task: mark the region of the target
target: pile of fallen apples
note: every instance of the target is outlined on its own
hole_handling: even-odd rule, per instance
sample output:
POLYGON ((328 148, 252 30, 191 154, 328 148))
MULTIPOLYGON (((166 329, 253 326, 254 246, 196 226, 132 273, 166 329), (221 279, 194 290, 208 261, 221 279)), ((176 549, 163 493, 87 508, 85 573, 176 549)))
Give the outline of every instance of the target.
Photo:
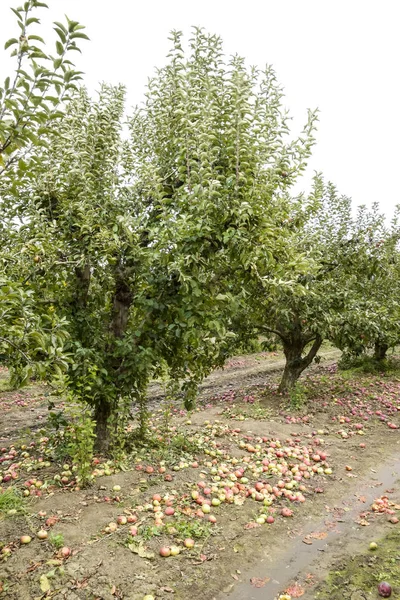
MULTIPOLYGON (((175 536, 174 518, 202 519, 214 525, 218 522, 217 510, 223 505, 241 506, 246 502, 254 502, 259 511, 255 521, 245 525, 245 529, 266 524, 273 524, 278 515, 284 518, 293 517, 293 506, 306 502, 307 482, 316 476, 328 476, 332 474, 332 469, 327 462, 328 456, 323 448, 324 440, 317 435, 310 435, 310 445, 302 445, 299 438, 288 438, 283 442, 277 438, 243 436, 239 428, 231 429, 215 420, 213 424, 205 422, 206 434, 197 440, 204 446, 204 457, 201 467, 199 461, 182 461, 173 467, 174 471, 191 467, 200 468, 199 479, 188 492, 180 493, 176 490, 162 495, 157 493, 142 503, 132 507, 125 515, 120 515, 102 529, 103 533, 109 535, 126 526, 127 532, 131 537, 141 536, 141 527, 150 523, 168 535, 175 536), (221 438, 228 434, 231 440, 236 440, 237 446, 242 453, 241 457, 231 457, 222 446, 221 438)), ((191 538, 181 541, 182 547, 175 543, 170 546, 161 546, 160 555, 164 557, 177 556, 183 548, 193 548, 195 543, 191 538)), ((165 466, 155 467, 138 463, 136 469, 151 475, 165 472, 165 466)), ((113 492, 120 494, 120 486, 114 486, 113 492)))

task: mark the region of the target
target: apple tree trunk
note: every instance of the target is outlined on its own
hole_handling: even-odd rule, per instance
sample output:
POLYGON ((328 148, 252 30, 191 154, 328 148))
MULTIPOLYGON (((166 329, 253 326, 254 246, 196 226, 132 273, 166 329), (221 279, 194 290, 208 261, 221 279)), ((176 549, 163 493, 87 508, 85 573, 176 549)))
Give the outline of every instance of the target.
POLYGON ((378 341, 376 343, 375 341, 374 354, 374 359, 377 361, 383 361, 386 357, 387 351, 389 347, 388 344, 378 341))
POLYGON ((289 393, 291 389, 293 389, 302 373, 312 362, 321 346, 323 339, 318 335, 317 335, 311 348, 307 354, 303 356, 304 349, 308 343, 306 339, 297 337, 295 338, 282 340, 286 362, 283 374, 278 389, 279 392, 285 394, 289 393))

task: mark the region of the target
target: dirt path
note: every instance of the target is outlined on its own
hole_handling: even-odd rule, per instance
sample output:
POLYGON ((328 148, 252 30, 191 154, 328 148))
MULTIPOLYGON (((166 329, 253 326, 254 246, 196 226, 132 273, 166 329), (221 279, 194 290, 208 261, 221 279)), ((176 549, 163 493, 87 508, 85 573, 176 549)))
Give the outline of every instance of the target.
MULTIPOLYGON (((246 387, 252 385, 264 385, 268 377, 283 370, 285 363, 282 353, 263 352, 235 357, 227 362, 225 368, 216 370, 199 385, 199 398, 204 400, 216 393, 220 393, 226 390, 246 387)), ((7 419, 0 419, 0 442, 8 440, 12 441, 18 438, 21 429, 29 427, 33 430, 40 429, 48 415, 48 398, 51 394, 51 390, 43 385, 27 387, 21 390, 1 393, 2 401, 1 408, 7 415, 7 419)), ((151 409, 157 408, 160 400, 164 395, 164 389, 160 384, 154 383, 149 386, 148 391, 149 405, 151 409)), ((336 349, 320 351, 321 365, 326 366, 335 362, 342 353, 336 349)), ((313 364, 305 373, 309 373, 318 369, 318 365, 313 364)), ((62 405, 59 398, 52 398, 58 406, 62 405)), ((179 401, 175 404, 179 406, 179 401)))
MULTIPOLYGON (((285 366, 285 360, 281 353, 259 353, 243 356, 239 356, 227 362, 227 366, 223 369, 217 369, 204 380, 199 386, 200 397, 206 397, 211 395, 215 392, 220 392, 228 388, 241 388, 251 385, 262 385, 265 381, 266 377, 283 370, 285 366)), ((336 362, 341 355, 341 351, 336 349, 322 351, 320 354, 321 360, 321 365, 326 366, 336 362)), ((158 384, 151 384, 148 392, 149 398, 158 398, 164 395, 164 391, 162 386, 158 384)), ((320 365, 312 364, 305 373, 313 372, 320 365)))
MULTIPOLYGON (((334 517, 328 530, 326 517, 319 519, 314 516, 304 520, 304 525, 299 533, 292 536, 292 541, 283 543, 271 552, 271 548, 263 552, 255 567, 241 575, 242 583, 238 584, 228 596, 229 600, 271 600, 277 597, 281 590, 289 587, 294 582, 302 582, 304 593, 300 596, 305 600, 310 600, 317 597, 314 590, 307 590, 306 583, 311 573, 314 584, 316 578, 323 580, 341 559, 355 555, 363 548, 368 549, 371 541, 377 540, 394 527, 379 516, 370 522, 359 517, 374 501, 378 490, 389 495, 392 502, 400 503, 400 447, 396 452, 376 469, 370 468, 368 474, 353 484, 347 492, 345 499, 328 511, 334 517), (262 581, 268 573, 267 585, 257 589, 249 583, 256 580, 262 581), (320 540, 313 532, 323 533, 320 540)), ((349 597, 353 600, 366 600, 363 591, 350 587, 350 597, 344 590, 338 591, 338 598, 345 598, 349 597)), ((218 600, 226 599, 227 595, 223 593, 218 596, 218 600)))

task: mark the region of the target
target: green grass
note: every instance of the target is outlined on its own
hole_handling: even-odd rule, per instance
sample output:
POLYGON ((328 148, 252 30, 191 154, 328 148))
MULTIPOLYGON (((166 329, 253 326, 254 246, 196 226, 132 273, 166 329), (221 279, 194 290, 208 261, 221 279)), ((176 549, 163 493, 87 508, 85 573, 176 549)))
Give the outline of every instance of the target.
POLYGON ((0 393, 2 393, 12 391, 12 387, 11 387, 9 378, 7 377, 1 377, 0 380, 0 393))
POLYGON ((322 600, 342 600, 349 590, 353 593, 360 591, 365 598, 378 598, 377 587, 380 582, 387 581, 392 587, 392 599, 400 598, 400 531, 396 528, 385 537, 378 541, 378 548, 374 551, 369 551, 344 559, 338 563, 325 580, 316 590, 315 598, 322 600))
MULTIPOLYGON (((138 538, 147 541, 151 539, 156 536, 160 536, 161 534, 160 528, 159 528, 155 526, 145 525, 147 526, 141 526, 139 527, 138 538)), ((137 538, 131 538, 134 540, 137 538)))
POLYGON ((0 493, 0 514, 5 513, 10 510, 22 511, 24 504, 23 498, 17 490, 11 486, 4 491, 5 492, 0 493))

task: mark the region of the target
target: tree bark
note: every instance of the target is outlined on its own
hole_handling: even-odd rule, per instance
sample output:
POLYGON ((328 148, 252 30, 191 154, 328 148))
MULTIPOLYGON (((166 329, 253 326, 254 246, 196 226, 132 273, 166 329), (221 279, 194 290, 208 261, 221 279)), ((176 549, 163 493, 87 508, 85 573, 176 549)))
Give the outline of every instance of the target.
POLYGON ((382 361, 386 358, 386 354, 389 347, 388 344, 387 344, 383 342, 377 341, 375 342, 374 353, 374 359, 377 361, 382 361))
POLYGON ((96 437, 95 444, 96 451, 102 454, 107 454, 110 446, 110 439, 109 420, 112 411, 110 403, 105 399, 101 399, 96 405, 94 411, 94 419, 96 423, 95 432, 96 437))
POLYGON ((296 384, 301 374, 311 363, 315 357, 323 341, 321 337, 317 334, 313 344, 307 355, 303 357, 302 355, 307 342, 306 340, 297 336, 292 339, 283 342, 284 352, 286 359, 285 368, 278 389, 279 393, 287 394, 296 384))
MULTIPOLYGON (((108 365, 108 369, 117 382, 118 375, 121 371, 122 367, 120 359, 115 355, 115 341, 122 338, 125 334, 128 322, 130 307, 133 299, 133 295, 129 285, 126 281, 127 275, 122 269, 118 268, 116 279, 116 285, 113 300, 112 311, 109 329, 111 334, 110 339, 110 343, 107 351, 109 356, 108 365)), ((111 443, 111 433, 109 420, 116 408, 106 399, 101 399, 94 409, 94 418, 96 422, 96 441, 95 445, 97 450, 102 453, 108 453, 111 443)))
POLYGON ((112 316, 110 328, 114 338, 122 338, 126 330, 129 314, 129 310, 133 299, 133 295, 129 285, 125 282, 124 274, 121 272, 117 278, 115 291, 113 301, 112 316))

